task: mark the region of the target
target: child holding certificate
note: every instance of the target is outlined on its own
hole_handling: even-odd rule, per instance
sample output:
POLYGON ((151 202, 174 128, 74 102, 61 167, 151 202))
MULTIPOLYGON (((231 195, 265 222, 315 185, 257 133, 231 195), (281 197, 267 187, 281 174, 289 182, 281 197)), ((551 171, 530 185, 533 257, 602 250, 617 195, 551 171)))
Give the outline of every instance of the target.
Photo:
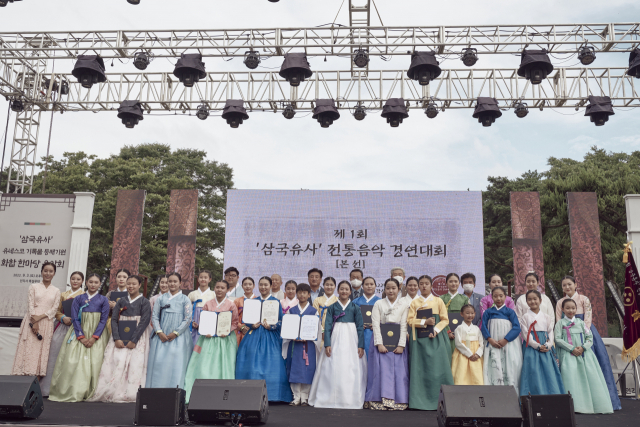
MULTIPOLYGON (((263 309, 265 309, 265 302, 275 302, 277 306, 277 313, 273 323, 269 323, 266 318, 253 324, 247 324, 249 331, 242 340, 238 349, 236 364, 236 379, 265 379, 267 388, 268 401, 292 402, 292 394, 287 377, 285 362, 282 357, 282 339, 280 335, 281 322, 283 314, 280 303, 275 297, 271 296, 272 279, 266 276, 259 280, 260 301, 263 309)), ((247 318, 251 319, 255 313, 249 312, 247 302, 251 300, 245 300, 243 315, 243 322, 247 323, 247 318)))
POLYGON ((336 280, 332 277, 326 277, 323 283, 323 287, 325 294, 316 298, 313 302, 313 307, 319 312, 322 328, 322 333, 324 333, 324 330, 328 308, 338 300, 337 296, 335 295, 336 285, 336 280))
MULTIPOLYGON (((214 288, 215 298, 207 302, 202 312, 231 313, 230 327, 223 323, 222 314, 218 318, 217 329, 215 337, 210 334, 200 336, 195 346, 189 362, 185 378, 186 401, 188 404, 195 379, 235 379, 236 358, 237 350, 236 330, 238 326, 238 313, 236 305, 226 297, 229 289, 229 284, 225 279, 216 283, 214 288)), ((225 322, 229 320, 227 313, 225 322)))
POLYGON ((297 290, 297 283, 292 280, 288 280, 285 285, 285 297, 281 301, 281 306, 285 315, 290 309, 298 304, 298 299, 296 298, 297 290))
MULTIPOLYGON (((375 295, 376 285, 375 279, 371 277, 364 278, 362 286, 363 290, 363 295, 353 300, 353 303, 360 307, 364 305, 368 305, 372 306, 382 298, 375 295)), ((370 345, 372 341, 373 334, 372 329, 372 325, 364 323, 364 345, 366 357, 368 358, 370 345)))
POLYGON ((214 292, 211 290, 209 285, 212 279, 211 271, 203 270, 198 274, 198 282, 199 288, 190 293, 188 297, 193 304, 192 309, 192 321, 190 325, 190 334, 195 347, 199 337, 199 333, 198 331, 200 314, 205 304, 209 301, 215 298, 214 292))
POLYGON ((245 334, 250 331, 249 326, 243 324, 243 317, 244 301, 248 299, 254 299, 258 297, 254 294, 255 284, 253 278, 249 277, 245 277, 242 282, 242 287, 244 294, 242 298, 237 298, 233 301, 237 308, 239 320, 238 324, 238 328, 236 334, 238 346, 239 346, 245 334))
POLYGON ((461 312, 464 322, 457 327, 454 333, 456 349, 454 350, 452 358, 452 371, 455 385, 483 385, 483 361, 482 357, 484 349, 484 341, 480 329, 472 323, 475 318, 476 312, 473 305, 468 304, 461 307, 461 312))

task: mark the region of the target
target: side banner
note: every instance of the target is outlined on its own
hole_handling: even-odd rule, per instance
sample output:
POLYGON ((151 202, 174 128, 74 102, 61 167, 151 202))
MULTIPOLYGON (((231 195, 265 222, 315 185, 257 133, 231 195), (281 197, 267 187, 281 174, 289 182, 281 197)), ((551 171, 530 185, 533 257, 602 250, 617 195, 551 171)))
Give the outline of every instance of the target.
POLYGON ((525 277, 528 272, 535 271, 539 278, 539 291, 544 293, 545 287, 541 219, 539 192, 510 192, 510 199, 512 222, 512 244, 513 248, 515 295, 526 294, 525 277))
POLYGON ((567 192, 568 211, 571 239, 572 263, 578 291, 590 299, 593 310, 593 322, 602 337, 608 336, 607 318, 605 296, 600 230, 596 193, 592 192, 567 192))
POLYGON ((146 198, 146 190, 119 190, 118 194, 114 232, 111 266, 110 289, 112 290, 116 288, 116 277, 118 269, 127 268, 133 275, 138 273, 145 198, 146 198))
POLYGON ((194 289, 194 283, 195 257, 196 245, 198 202, 198 190, 171 190, 170 202, 169 231, 167 254, 167 272, 178 272, 182 278, 181 289, 194 289))

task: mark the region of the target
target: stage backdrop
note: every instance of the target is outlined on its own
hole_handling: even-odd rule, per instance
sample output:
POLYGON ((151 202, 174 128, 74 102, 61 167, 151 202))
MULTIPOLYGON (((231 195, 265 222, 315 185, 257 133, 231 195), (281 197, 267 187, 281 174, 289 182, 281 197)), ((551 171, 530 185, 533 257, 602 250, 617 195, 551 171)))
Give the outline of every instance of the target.
POLYGON ((407 277, 428 274, 442 284, 444 276, 451 272, 461 273, 472 272, 477 276, 477 292, 484 294, 484 254, 481 192, 343 191, 229 190, 227 198, 226 228, 224 267, 234 266, 239 269, 241 277, 251 276, 256 280, 265 275, 280 274, 284 281, 291 279, 307 283, 307 271, 313 267, 321 269, 325 276, 332 276, 338 280, 347 279, 352 268, 359 268, 380 282, 389 277, 391 268, 398 266, 405 268, 407 277))

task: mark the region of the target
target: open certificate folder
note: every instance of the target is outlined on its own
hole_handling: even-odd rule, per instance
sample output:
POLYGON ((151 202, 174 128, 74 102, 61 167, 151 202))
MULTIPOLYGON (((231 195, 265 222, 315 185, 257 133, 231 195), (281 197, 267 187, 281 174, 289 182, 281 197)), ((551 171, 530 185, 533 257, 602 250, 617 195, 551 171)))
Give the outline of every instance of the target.
POLYGON ((279 301, 273 300, 262 301, 261 299, 258 298, 254 299, 248 299, 244 300, 243 317, 243 324, 253 325, 257 323, 261 323, 265 319, 269 325, 274 325, 278 323, 280 311, 281 310, 279 301))
POLYGON ((284 339, 296 340, 317 341, 318 337, 319 323, 319 316, 314 315, 285 314, 283 318, 281 330, 281 337, 284 339))
POLYGON ((199 334, 204 336, 211 335, 212 337, 225 336, 229 335, 231 331, 232 315, 232 311, 219 312, 203 311, 200 313, 199 334))

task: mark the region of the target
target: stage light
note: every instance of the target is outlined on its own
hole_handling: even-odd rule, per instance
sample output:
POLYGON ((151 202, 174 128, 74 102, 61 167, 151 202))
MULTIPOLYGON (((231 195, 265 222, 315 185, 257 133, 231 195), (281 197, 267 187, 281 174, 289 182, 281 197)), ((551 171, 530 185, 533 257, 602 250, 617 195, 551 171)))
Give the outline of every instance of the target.
POLYGON ((177 62, 173 73, 185 87, 193 87, 194 84, 206 76, 205 65, 202 61, 202 55, 198 53, 194 54, 187 54, 183 53, 177 62))
POLYGON ((23 111, 24 110, 24 106, 23 102, 19 99, 15 99, 11 101, 10 106, 11 110, 18 113, 23 111))
POLYGON ((121 119, 126 128, 133 129, 143 118, 143 112, 142 107, 139 101, 135 100, 124 100, 120 105, 118 109, 118 115, 117 117, 121 119))
POLYGON ((321 125, 322 128, 328 128, 336 120, 340 119, 340 114, 336 108, 335 103, 333 99, 317 99, 315 108, 313 110, 313 114, 312 118, 317 120, 321 125))
POLYGON ((356 120, 361 121, 365 119, 366 115, 366 110, 364 106, 360 105, 356 106, 354 113, 353 114, 353 115, 356 120))
POLYGON ((514 112, 518 118, 522 118, 526 117, 529 111, 528 112, 528 107, 526 103, 518 102, 515 105, 514 112))
POLYGON ((245 101, 241 100, 230 100, 232 99, 226 101, 225 108, 224 106, 222 117, 232 128, 238 128, 240 124, 242 124, 244 120, 248 120, 249 117, 243 105, 245 101))
POLYGON ((465 48, 462 52, 462 57, 461 59, 464 65, 468 67, 475 65, 478 60, 477 53, 477 49, 473 48, 465 48))
POLYGON ((141 51, 134 53, 134 65, 137 69, 141 70, 145 70, 149 64, 150 62, 150 56, 147 52, 141 51))
POLYGON ((291 104, 287 104, 282 114, 286 119, 293 119, 296 113, 296 112, 292 105, 291 104))
POLYGON ((585 116, 590 116, 590 121, 597 126, 602 126, 609 120, 609 116, 615 114, 612 105, 611 98, 607 96, 589 96, 589 104, 586 109, 585 116))
POLYGON ((367 66, 369 62, 369 56, 366 50, 364 49, 359 49, 355 51, 354 62, 355 65, 360 68, 363 68, 367 66))
POLYGON ((207 105, 206 104, 202 104, 198 106, 198 109, 196 113, 196 117, 201 120, 205 120, 208 118, 209 114, 209 109, 207 105))
POLYGON ((408 118, 408 112, 405 103, 404 99, 400 98, 389 98, 386 102, 383 108, 381 116, 387 119, 387 123, 389 123, 391 127, 398 127, 402 123, 404 119, 408 118))
POLYGON ((534 85, 540 84, 552 72, 554 68, 551 63, 546 49, 538 50, 530 50, 524 49, 521 56, 521 63, 518 71, 518 75, 527 79, 534 85))
POLYGON ((273 3, 278 2, 280 1, 278 0, 268 0, 268 1, 273 3))
POLYGON ((478 97, 476 106, 472 117, 477 118, 479 123, 480 123, 485 127, 490 127, 494 123, 497 118, 501 117, 502 113, 499 108, 497 100, 495 98, 485 97, 478 97))
POLYGON ((629 60, 629 68, 626 74, 632 76, 636 78, 640 78, 640 48, 636 48, 630 53, 629 60))
POLYGON ((98 55, 79 55, 71 75, 77 78, 79 83, 85 88, 90 89, 94 83, 106 82, 105 67, 103 59, 98 55))
POLYGON ((590 46, 582 46, 579 50, 578 58, 583 65, 589 65, 593 63, 595 61, 596 57, 594 48, 590 46))
POLYGON ((411 64, 407 74, 410 79, 418 81, 420 85, 427 85, 441 74, 441 70, 435 56, 435 52, 414 52, 412 55, 411 64))
POLYGON ((311 70, 305 53, 289 53, 284 55, 284 60, 280 70, 279 75, 287 80, 291 86, 296 87, 307 78, 311 77, 313 73, 311 70))
POLYGON ((250 51, 252 50, 245 52, 245 57, 244 61, 243 61, 246 67, 250 69, 256 69, 261 62, 259 52, 257 51, 250 51))
POLYGON ((8 3, 13 3, 15 1, 23 1, 21 0, 0 0, 0 7, 4 7, 8 5, 8 3))
POLYGON ((69 91, 69 85, 67 81, 65 80, 64 79, 61 83, 61 89, 60 94, 63 95, 68 95, 69 91))
POLYGON ((138 5, 140 4, 140 0, 127 0, 128 3, 134 5, 138 5))

